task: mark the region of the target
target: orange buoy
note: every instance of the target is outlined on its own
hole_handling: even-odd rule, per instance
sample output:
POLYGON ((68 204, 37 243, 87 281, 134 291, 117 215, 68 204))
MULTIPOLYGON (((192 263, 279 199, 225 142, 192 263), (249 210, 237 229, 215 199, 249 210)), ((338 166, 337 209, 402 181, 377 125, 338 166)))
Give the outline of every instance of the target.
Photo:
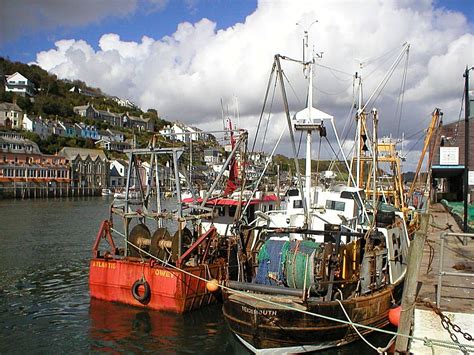
POLYGON ((389 309, 388 316, 389 322, 393 325, 398 327, 399 325, 400 320, 401 306, 397 306, 399 307, 391 308, 389 309))
POLYGON ((219 288, 219 284, 217 280, 216 279, 213 279, 208 281, 207 280, 206 287, 209 292, 216 292, 219 288))

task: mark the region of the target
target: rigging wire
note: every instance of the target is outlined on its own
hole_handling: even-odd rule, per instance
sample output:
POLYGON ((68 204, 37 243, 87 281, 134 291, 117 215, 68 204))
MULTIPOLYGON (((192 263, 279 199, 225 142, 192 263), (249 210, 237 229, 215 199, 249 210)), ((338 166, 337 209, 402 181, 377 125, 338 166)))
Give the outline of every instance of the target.
POLYGON ((461 101, 461 105, 459 114, 457 124, 456 122, 455 132, 453 140, 453 143, 457 141, 456 140, 458 135, 459 122, 460 123, 462 115, 464 108, 464 100, 465 96, 464 91, 463 89, 461 101))
POLYGON ((300 134, 298 146, 297 152, 297 156, 299 156, 300 152, 300 151, 302 140, 303 131, 301 131, 300 134))
POLYGON ((346 79, 342 79, 338 77, 333 73, 336 72, 352 77, 353 75, 349 73, 327 66, 321 64, 315 63, 317 66, 328 69, 329 71, 334 77, 335 78, 340 81, 348 81, 352 79, 350 78, 346 79))
MULTIPOLYGON (((299 105, 302 106, 302 103, 297 94, 294 88, 285 73, 285 72, 282 71, 283 76, 290 87, 293 94, 298 102, 299 105)), ((302 139, 302 133, 304 132, 301 132, 300 135, 298 147, 297 152, 297 158, 299 157, 302 139)))
POLYGON ((339 95, 347 91, 347 90, 352 84, 352 83, 347 86, 339 91, 340 92, 330 93, 325 91, 315 86, 317 85, 313 84, 313 88, 322 93, 329 96, 334 96, 339 95))
POLYGON ((262 108, 259 119, 256 132, 252 146, 251 153, 253 153, 255 148, 256 141, 258 136, 261 123, 264 113, 268 97, 268 95, 273 76, 274 75, 276 66, 273 64, 272 68, 268 82, 264 98, 264 102, 262 108))
POLYGON ((377 57, 371 59, 369 58, 368 60, 361 62, 367 66, 394 52, 398 50, 399 48, 399 46, 395 46, 395 47, 391 49, 377 57))
POLYGON ((371 61, 362 63, 362 64, 366 64, 367 67, 368 66, 380 59, 386 56, 387 56, 383 61, 372 70, 369 74, 365 75, 366 80, 369 77, 387 63, 392 57, 387 55, 390 54, 396 50, 400 48, 398 47, 396 47, 382 55, 375 59, 371 61), (370 64, 367 65, 367 62, 368 63, 370 64))
POLYGON ((267 133, 270 120, 273 106, 275 95, 277 83, 277 78, 275 75, 275 83, 273 89, 272 97, 268 114, 267 119, 267 121, 263 138, 261 148, 260 150, 263 152, 263 148, 265 143, 267 133))
POLYGON ((422 137, 423 139, 424 135, 420 135, 420 136, 417 140, 407 151, 405 155, 405 159, 406 158, 408 154, 412 152, 416 145, 420 142, 420 141, 422 137))
POLYGON ((403 107, 405 90, 406 86, 408 68, 409 52, 407 52, 402 80, 401 83, 400 91, 398 99, 397 107, 395 117, 399 114, 398 119, 398 124, 396 137, 399 137, 401 120, 402 116, 402 111, 403 107))

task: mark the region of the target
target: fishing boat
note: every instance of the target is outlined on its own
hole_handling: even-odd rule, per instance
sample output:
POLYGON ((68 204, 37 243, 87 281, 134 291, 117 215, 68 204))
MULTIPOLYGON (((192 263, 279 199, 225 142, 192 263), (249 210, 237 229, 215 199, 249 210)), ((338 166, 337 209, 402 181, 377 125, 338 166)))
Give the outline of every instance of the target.
POLYGON ((191 207, 196 204, 201 205, 213 212, 210 217, 204 217, 200 223, 204 232, 214 227, 219 235, 226 238, 232 234, 231 228, 238 218, 243 218, 247 221, 255 220, 255 211, 270 211, 276 209, 278 202, 278 196, 274 193, 265 193, 262 191, 258 191, 258 184, 254 192, 245 188, 245 183, 242 178, 246 164, 242 159, 245 155, 244 148, 247 142, 248 136, 246 132, 240 132, 232 129, 232 124, 230 118, 228 121, 229 126, 226 131, 230 139, 230 143, 231 153, 224 163, 221 170, 222 174, 219 174, 208 192, 200 196, 196 196, 190 191, 191 196, 187 196, 182 200, 183 204, 191 207), (229 173, 224 189, 220 190, 214 189, 225 171, 229 173))
MULTIPOLYGON (((240 341, 255 354, 296 353, 320 350, 344 345, 359 339, 375 329, 387 326, 389 309, 400 301, 403 288, 409 240, 403 212, 389 204, 381 204, 374 192, 371 201, 366 198, 363 188, 353 174, 342 149, 332 117, 312 106, 312 72, 315 58, 300 61, 276 54, 273 68, 280 80, 298 177, 299 173, 293 129, 307 132, 305 185, 299 178, 297 186, 287 192, 286 209, 258 214, 260 220, 250 224, 240 223, 235 228, 239 259, 238 269, 228 273, 229 278, 225 283, 223 312, 230 328, 240 341), (349 186, 312 187, 311 170, 311 146, 312 132, 317 131, 320 137, 325 137, 329 125, 333 128, 350 181, 349 186), (285 91, 281 63, 285 59, 302 64, 308 83, 307 107, 295 114, 291 120, 285 91)), ((372 167, 372 191, 377 191, 377 150, 376 145, 377 111, 373 109, 373 144, 370 148, 372 167)), ((369 159, 369 154, 363 155, 363 146, 369 141, 358 139, 358 164, 369 159)), ((365 105, 360 104, 356 119, 360 124, 365 112, 365 105)), ((370 133, 359 128, 359 135, 370 133)), ((308 39, 306 33, 304 44, 306 48, 308 39)))
POLYGON ((123 199, 118 203, 114 202, 110 208, 110 218, 102 222, 93 246, 89 270, 89 290, 92 298, 116 302, 163 311, 182 313, 207 305, 216 301, 213 284, 223 280, 225 271, 224 266, 227 253, 226 241, 218 236, 215 228, 210 228, 203 232, 200 222, 201 218, 210 218, 212 212, 195 205, 192 210, 185 210, 180 202, 176 204, 176 209, 167 211, 162 207, 158 163, 158 156, 166 156, 173 168, 178 202, 181 198, 180 191, 178 161, 182 153, 183 148, 156 148, 153 144, 146 148, 126 151, 129 160, 126 186, 123 199), (149 177, 144 185, 140 179, 139 166, 144 158, 150 159, 149 177), (120 248, 117 240, 122 240, 120 248), (133 193, 132 185, 137 187, 133 193))

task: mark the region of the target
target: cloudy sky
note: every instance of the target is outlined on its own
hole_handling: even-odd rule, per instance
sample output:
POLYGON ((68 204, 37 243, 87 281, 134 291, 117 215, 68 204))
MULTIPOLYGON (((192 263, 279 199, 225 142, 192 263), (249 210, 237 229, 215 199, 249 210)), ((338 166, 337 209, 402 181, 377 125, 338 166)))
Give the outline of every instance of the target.
MULTIPOLYGON (((340 134, 345 124, 354 98, 354 72, 361 73, 364 85, 364 95, 367 99, 380 82, 406 42, 410 43, 408 62, 404 56, 382 92, 368 108, 376 107, 379 112, 381 135, 406 136, 405 153, 410 149, 405 170, 412 169, 419 155, 421 130, 428 126, 431 113, 436 106, 443 110, 445 123, 458 120, 464 83, 462 75, 466 65, 474 66, 474 2, 467 0, 332 0, 260 0, 93 0, 72 1, 57 0, 7 0, 2 2, 2 20, 0 24, 0 55, 24 62, 33 62, 62 78, 79 79, 110 94, 130 99, 138 103, 143 109, 156 108, 163 118, 193 124, 205 129, 221 127, 221 101, 232 116, 238 111, 240 126, 255 132, 274 55, 278 53, 301 59, 303 30, 309 29, 310 47, 315 53, 323 53, 315 68, 314 95, 315 106, 335 117, 340 134), (400 98, 403 104, 400 116, 400 98)), ((288 79, 287 88, 291 112, 301 109, 305 100, 305 85, 301 67, 291 62, 282 65, 288 79)), ((283 109, 277 90, 264 148, 269 151, 284 124, 281 113, 283 109)), ((284 138, 280 151, 289 155, 288 139, 284 138)), ((262 127, 267 127, 267 114, 262 127)), ((348 139, 346 148, 352 144, 348 139)))

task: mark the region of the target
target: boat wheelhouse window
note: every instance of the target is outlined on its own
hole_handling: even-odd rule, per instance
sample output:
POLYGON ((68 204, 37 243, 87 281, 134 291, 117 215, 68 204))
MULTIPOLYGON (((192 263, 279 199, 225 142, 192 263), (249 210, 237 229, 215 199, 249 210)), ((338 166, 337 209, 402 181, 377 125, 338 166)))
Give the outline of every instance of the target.
POLYGON ((229 215, 230 217, 234 217, 236 212, 237 207, 235 206, 231 206, 227 207, 229 208, 229 215))
POLYGON ((290 189, 287 191, 287 195, 290 196, 297 196, 299 195, 299 191, 296 189, 290 189))
POLYGON ((303 208, 303 201, 301 200, 294 200, 293 203, 293 208, 303 208))
POLYGON ((219 216, 224 216, 225 214, 225 207, 221 206, 217 206, 219 207, 216 207, 219 216))
POLYGON ((344 211, 345 209, 345 202, 339 201, 326 200, 326 209, 329 209, 339 211, 344 211))

